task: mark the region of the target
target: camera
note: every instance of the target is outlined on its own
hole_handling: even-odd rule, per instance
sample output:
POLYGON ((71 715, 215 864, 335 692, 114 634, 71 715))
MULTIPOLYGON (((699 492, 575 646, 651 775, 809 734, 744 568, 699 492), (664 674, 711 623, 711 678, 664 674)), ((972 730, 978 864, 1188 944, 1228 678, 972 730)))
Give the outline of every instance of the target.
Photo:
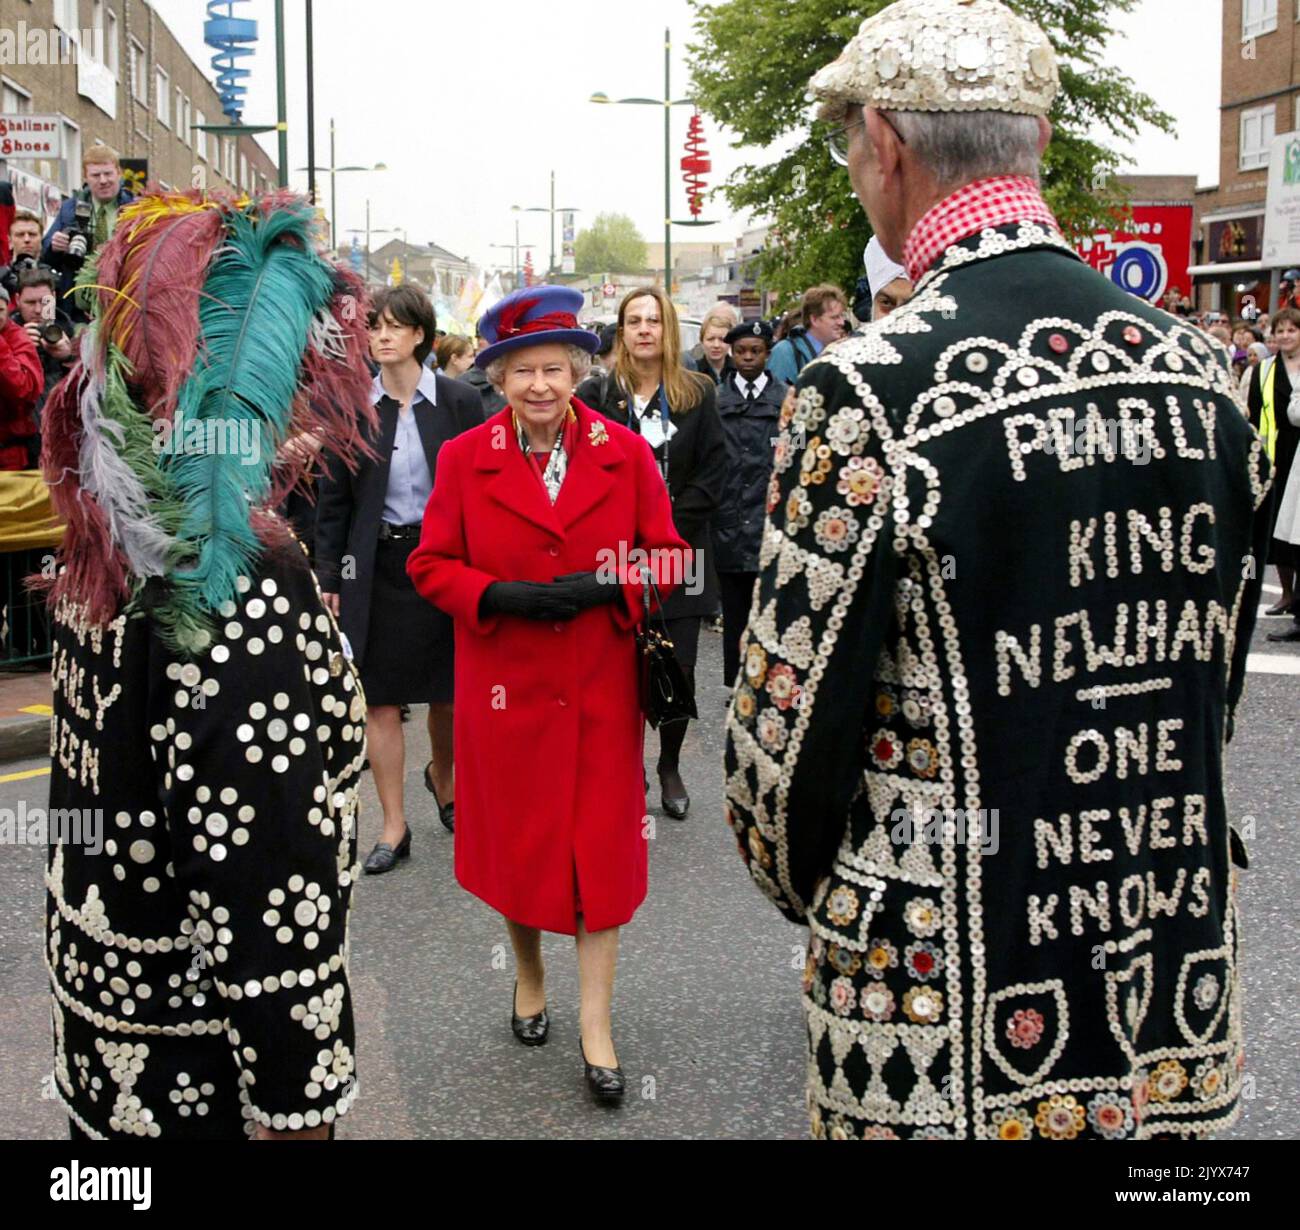
POLYGON ((36 257, 24 254, 16 256, 0 278, 0 283, 9 294, 12 299, 17 297, 19 278, 26 271, 37 267, 39 263, 36 257))
POLYGON ((52 322, 46 322, 39 326, 39 333, 42 340, 46 345, 51 346, 57 345, 67 336, 65 331, 59 324, 52 322))
POLYGON ((93 208, 89 200, 79 197, 74 204, 74 216, 73 223, 68 229, 69 241, 68 256, 77 260, 83 260, 92 246, 91 223, 93 208))

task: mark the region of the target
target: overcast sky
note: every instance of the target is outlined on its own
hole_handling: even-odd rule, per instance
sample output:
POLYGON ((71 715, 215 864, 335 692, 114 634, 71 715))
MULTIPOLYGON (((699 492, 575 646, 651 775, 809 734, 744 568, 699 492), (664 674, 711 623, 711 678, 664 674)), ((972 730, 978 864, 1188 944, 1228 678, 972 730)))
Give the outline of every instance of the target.
MULTIPOLYGON (((649 241, 662 241, 662 114, 651 107, 600 107, 586 101, 597 90, 613 96, 661 96, 663 83, 662 29, 671 27, 674 41, 673 96, 687 93, 686 45, 694 37, 688 0, 492 0, 453 6, 420 0, 315 0, 316 165, 329 165, 328 126, 337 120, 337 165, 387 163, 388 172, 337 176, 339 230, 364 227, 366 198, 370 197, 372 228, 406 229, 410 241, 432 241, 483 264, 509 265, 510 253, 489 246, 514 242, 516 218, 541 270, 550 255, 545 214, 512 214, 511 205, 548 206, 550 170, 557 171, 557 206, 577 207, 579 226, 604 210, 628 213, 649 241)), ((1109 59, 1179 120, 1174 138, 1148 131, 1126 152, 1132 171, 1196 174, 1203 185, 1218 182, 1220 0, 1144 0, 1117 28, 1109 59)), ((252 59, 245 123, 275 121, 274 0, 245 0, 235 11, 259 21, 259 49, 252 59)), ((289 157, 293 168, 307 165, 303 2, 288 0, 289 157)), ((197 0, 151 0, 154 7, 209 76, 212 50, 202 42, 206 6, 197 0)), ((732 149, 731 138, 705 118, 715 185, 759 152, 732 149)), ((674 231, 676 241, 711 239, 732 244, 743 224, 719 201, 706 205, 705 216, 722 221, 718 227, 674 231)), ((674 110, 674 168, 682 155, 689 108, 674 110)), ((675 169, 674 217, 685 217, 685 193, 675 169)), ((329 209, 328 174, 318 179, 322 203, 329 209)), ((306 174, 294 173, 290 184, 305 191, 306 174)), ((262 140, 275 157, 274 136, 262 140)))

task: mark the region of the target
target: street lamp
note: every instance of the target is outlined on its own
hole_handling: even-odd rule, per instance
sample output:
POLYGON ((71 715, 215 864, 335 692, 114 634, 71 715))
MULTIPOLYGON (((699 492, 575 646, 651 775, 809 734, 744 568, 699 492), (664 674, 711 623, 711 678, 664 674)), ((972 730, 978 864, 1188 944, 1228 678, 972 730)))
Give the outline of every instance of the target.
MULTIPOLYGON (((557 210, 555 204, 555 173, 553 169, 550 174, 550 207, 528 207, 512 206, 512 212, 537 212, 550 213, 550 258, 548 276, 553 276, 556 270, 555 249, 555 236, 554 223, 557 210)), ((578 212, 577 208, 565 207, 558 212, 573 213, 578 212)))
POLYGON ((366 219, 366 225, 363 232, 360 228, 349 228, 348 234, 365 234, 365 272, 368 279, 371 255, 371 236, 383 234, 406 234, 402 228, 372 228, 371 219, 370 200, 367 198, 365 215, 366 219))
POLYGON ((335 120, 330 118, 330 165, 326 167, 318 167, 312 166, 297 168, 300 172, 305 171, 314 176, 317 171, 329 173, 330 179, 331 205, 330 225, 332 237, 337 247, 338 232, 337 227, 336 187, 335 176, 340 173, 353 172, 381 172, 389 170, 384 162, 377 163, 373 166, 337 166, 335 156, 335 120))
POLYGON ((515 240, 513 244, 490 244, 489 247, 511 250, 513 254, 513 266, 515 275, 516 289, 523 284, 522 270, 518 254, 522 250, 531 251, 534 245, 520 243, 520 223, 516 217, 515 224, 515 240))
POLYGON ((672 197, 671 108, 677 106, 695 106, 694 100, 689 98, 673 100, 671 89, 671 30, 664 30, 665 63, 664 96, 660 99, 638 97, 613 99, 603 92, 592 93, 589 102, 602 105, 645 105, 664 107, 665 224, 665 290, 671 299, 672 293, 672 271, 671 248, 673 226, 707 226, 717 224, 711 221, 691 220, 673 222, 671 217, 672 197))

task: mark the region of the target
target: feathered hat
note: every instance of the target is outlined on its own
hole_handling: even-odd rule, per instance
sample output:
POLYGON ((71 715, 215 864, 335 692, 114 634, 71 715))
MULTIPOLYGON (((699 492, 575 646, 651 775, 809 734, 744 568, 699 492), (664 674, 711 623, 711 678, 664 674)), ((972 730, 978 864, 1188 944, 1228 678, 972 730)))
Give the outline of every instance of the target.
POLYGON ((80 360, 53 392, 44 410, 42 467, 66 531, 49 597, 81 603, 92 626, 105 624, 153 580, 150 607, 169 643, 182 652, 202 652, 215 614, 237 595, 237 581, 267 548, 292 544, 291 532, 273 510, 309 474, 311 448, 283 447, 307 437, 350 465, 368 450, 364 429, 374 421, 368 394, 365 291, 360 279, 324 258, 317 239, 314 209, 305 198, 281 191, 256 199, 153 192, 122 208, 114 235, 81 272, 79 295, 93 317, 81 340, 80 360))

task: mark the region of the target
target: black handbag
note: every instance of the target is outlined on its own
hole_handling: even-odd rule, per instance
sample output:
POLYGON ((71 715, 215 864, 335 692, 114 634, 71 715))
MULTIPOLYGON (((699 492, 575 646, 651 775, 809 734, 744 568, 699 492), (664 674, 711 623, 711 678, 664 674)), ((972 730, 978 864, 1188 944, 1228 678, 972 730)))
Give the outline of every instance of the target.
POLYGON ((651 594, 653 589, 656 607, 662 606, 653 582, 647 578, 643 585, 644 623, 637 631, 636 640, 641 659, 641 705, 646 718, 653 728, 679 721, 699 718, 692 686, 684 670, 675 655, 673 643, 667 634, 666 622, 660 613, 661 631, 651 625, 651 594))

